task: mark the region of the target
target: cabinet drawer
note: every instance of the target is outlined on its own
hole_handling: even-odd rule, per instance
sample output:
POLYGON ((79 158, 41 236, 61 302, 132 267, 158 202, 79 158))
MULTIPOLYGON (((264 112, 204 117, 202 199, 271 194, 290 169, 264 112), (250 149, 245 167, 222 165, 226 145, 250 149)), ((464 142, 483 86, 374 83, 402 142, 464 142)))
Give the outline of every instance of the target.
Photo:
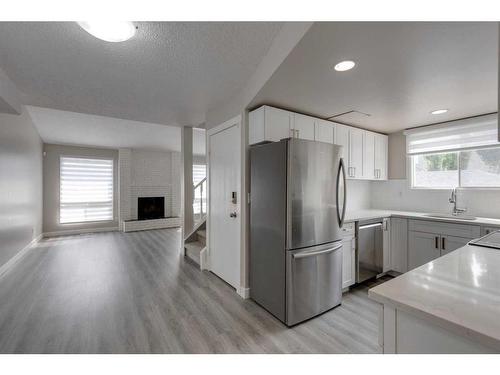
POLYGON ((475 238, 480 236, 480 227, 476 225, 471 225, 448 223, 435 221, 419 220, 409 220, 409 230, 413 231, 429 233, 440 235, 447 235, 459 237, 470 238, 475 238))

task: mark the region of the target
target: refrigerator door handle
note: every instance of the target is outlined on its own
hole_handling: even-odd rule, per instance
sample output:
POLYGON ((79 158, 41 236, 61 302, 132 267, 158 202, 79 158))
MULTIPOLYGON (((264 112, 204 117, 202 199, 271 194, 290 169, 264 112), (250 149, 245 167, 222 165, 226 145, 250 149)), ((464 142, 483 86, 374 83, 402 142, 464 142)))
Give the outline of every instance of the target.
POLYGON ((340 162, 338 171, 336 189, 336 197, 337 215, 339 223, 339 228, 343 228, 342 227, 344 223, 346 208, 346 175, 345 166, 343 158, 340 158, 340 162), (343 183, 343 187, 344 191, 343 198, 342 215, 340 212, 339 203, 339 194, 340 176, 342 173, 343 183))

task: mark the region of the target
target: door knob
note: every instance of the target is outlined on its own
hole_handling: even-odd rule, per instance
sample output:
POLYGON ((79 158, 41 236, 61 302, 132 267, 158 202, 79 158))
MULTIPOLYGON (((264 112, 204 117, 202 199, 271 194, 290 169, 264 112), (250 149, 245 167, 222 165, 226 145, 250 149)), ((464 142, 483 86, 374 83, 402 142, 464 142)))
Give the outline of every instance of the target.
POLYGON ((235 212, 231 212, 229 216, 232 218, 236 218, 237 217, 237 213, 235 212))

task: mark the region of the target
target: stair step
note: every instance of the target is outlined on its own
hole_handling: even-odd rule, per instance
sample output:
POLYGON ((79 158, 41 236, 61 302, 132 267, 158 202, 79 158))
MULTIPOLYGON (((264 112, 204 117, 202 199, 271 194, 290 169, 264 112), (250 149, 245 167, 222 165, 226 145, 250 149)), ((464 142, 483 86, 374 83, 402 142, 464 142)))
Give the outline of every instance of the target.
POLYGON ((184 248, 185 246, 185 255, 199 265, 200 265, 200 255, 201 251, 206 247, 201 243, 197 241, 193 242, 185 243, 184 248))
POLYGON ((197 234, 197 238, 198 242, 199 242, 205 246, 206 246, 206 231, 204 230, 199 230, 195 233, 197 234))

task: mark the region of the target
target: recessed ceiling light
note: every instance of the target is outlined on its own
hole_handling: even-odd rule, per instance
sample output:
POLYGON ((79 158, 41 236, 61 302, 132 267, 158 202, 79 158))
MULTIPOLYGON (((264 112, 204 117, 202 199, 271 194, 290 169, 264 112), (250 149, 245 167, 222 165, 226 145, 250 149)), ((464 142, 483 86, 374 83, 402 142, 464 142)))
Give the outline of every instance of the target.
POLYGON ((447 110, 449 109, 437 109, 439 110, 435 110, 431 112, 431 114, 436 115, 443 114, 449 111, 447 110))
POLYGON ((88 22, 77 22, 81 27, 90 34, 99 39, 110 42, 120 42, 125 41, 131 38, 136 33, 136 29, 132 22, 124 21, 90 21, 88 22))
POLYGON ((356 65, 354 61, 346 60, 347 61, 342 61, 336 64, 334 68, 337 71, 344 72, 342 71, 347 71, 351 69, 356 65))

